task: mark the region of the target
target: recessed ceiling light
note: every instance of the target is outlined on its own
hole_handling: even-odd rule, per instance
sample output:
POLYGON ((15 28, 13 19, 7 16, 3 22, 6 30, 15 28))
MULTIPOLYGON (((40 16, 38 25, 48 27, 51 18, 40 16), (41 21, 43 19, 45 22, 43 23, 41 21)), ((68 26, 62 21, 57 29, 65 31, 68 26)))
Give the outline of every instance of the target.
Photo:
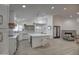
POLYGON ((55 7, 53 6, 51 7, 52 11, 55 7))
POLYGON ((67 10, 67 8, 64 8, 64 10, 67 10))
POLYGON ((70 17, 72 18, 72 14, 70 17))
POLYGON ((23 8, 26 8, 26 5, 22 5, 23 8))
POLYGON ((79 12, 75 13, 79 15, 79 12))

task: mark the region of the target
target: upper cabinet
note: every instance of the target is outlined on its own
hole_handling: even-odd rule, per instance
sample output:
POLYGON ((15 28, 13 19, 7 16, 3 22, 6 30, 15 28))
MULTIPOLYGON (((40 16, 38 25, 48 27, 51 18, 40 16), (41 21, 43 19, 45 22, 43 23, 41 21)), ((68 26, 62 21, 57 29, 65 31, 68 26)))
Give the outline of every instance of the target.
POLYGON ((28 33, 33 33, 35 28, 34 29, 34 25, 30 25, 24 24, 24 31, 26 31, 28 33))
POLYGON ((9 5, 0 5, 0 28, 8 28, 9 18, 9 5))

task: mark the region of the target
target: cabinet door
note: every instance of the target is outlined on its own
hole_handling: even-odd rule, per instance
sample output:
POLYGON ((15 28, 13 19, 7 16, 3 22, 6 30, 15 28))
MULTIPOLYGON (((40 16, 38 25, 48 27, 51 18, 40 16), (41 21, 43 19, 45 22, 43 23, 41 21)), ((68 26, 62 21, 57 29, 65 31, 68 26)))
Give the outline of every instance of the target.
POLYGON ((16 38, 10 38, 9 41, 9 54, 11 55, 15 53, 16 49, 16 38))
POLYGON ((48 43, 48 37, 44 36, 45 37, 42 37, 41 45, 44 46, 48 43))
POLYGON ((9 33, 8 29, 0 29, 0 54, 9 54, 9 39, 8 35, 9 33))
POLYGON ((0 28, 8 28, 9 18, 9 6, 1 5, 0 6, 0 28))
POLYGON ((32 37, 32 48, 33 48, 41 46, 41 42, 42 44, 41 39, 42 41, 41 37, 32 37))
POLYGON ((28 35, 27 34, 23 34, 25 35, 22 35, 23 39, 28 39, 28 35))

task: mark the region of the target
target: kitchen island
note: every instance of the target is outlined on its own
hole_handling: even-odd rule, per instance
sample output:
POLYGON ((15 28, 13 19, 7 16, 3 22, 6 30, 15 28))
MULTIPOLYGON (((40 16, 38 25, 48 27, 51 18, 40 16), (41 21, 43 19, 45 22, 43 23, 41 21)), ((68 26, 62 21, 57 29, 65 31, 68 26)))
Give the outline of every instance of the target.
POLYGON ((16 52, 18 48, 18 38, 19 34, 17 34, 13 36, 9 36, 9 53, 10 55, 14 55, 16 52))
POLYGON ((44 46, 47 44, 48 44, 48 40, 50 39, 50 35, 48 34, 38 34, 34 33, 36 34, 29 34, 30 37, 29 40, 31 47, 34 48, 44 46))

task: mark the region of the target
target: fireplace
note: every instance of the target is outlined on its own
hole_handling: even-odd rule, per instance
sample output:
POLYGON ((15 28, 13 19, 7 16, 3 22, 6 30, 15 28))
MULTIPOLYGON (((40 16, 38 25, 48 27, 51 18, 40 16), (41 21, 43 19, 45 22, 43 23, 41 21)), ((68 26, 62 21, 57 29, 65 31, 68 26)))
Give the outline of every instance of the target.
POLYGON ((62 38, 65 40, 74 41, 76 36, 76 31, 74 30, 63 30, 62 33, 62 38))

